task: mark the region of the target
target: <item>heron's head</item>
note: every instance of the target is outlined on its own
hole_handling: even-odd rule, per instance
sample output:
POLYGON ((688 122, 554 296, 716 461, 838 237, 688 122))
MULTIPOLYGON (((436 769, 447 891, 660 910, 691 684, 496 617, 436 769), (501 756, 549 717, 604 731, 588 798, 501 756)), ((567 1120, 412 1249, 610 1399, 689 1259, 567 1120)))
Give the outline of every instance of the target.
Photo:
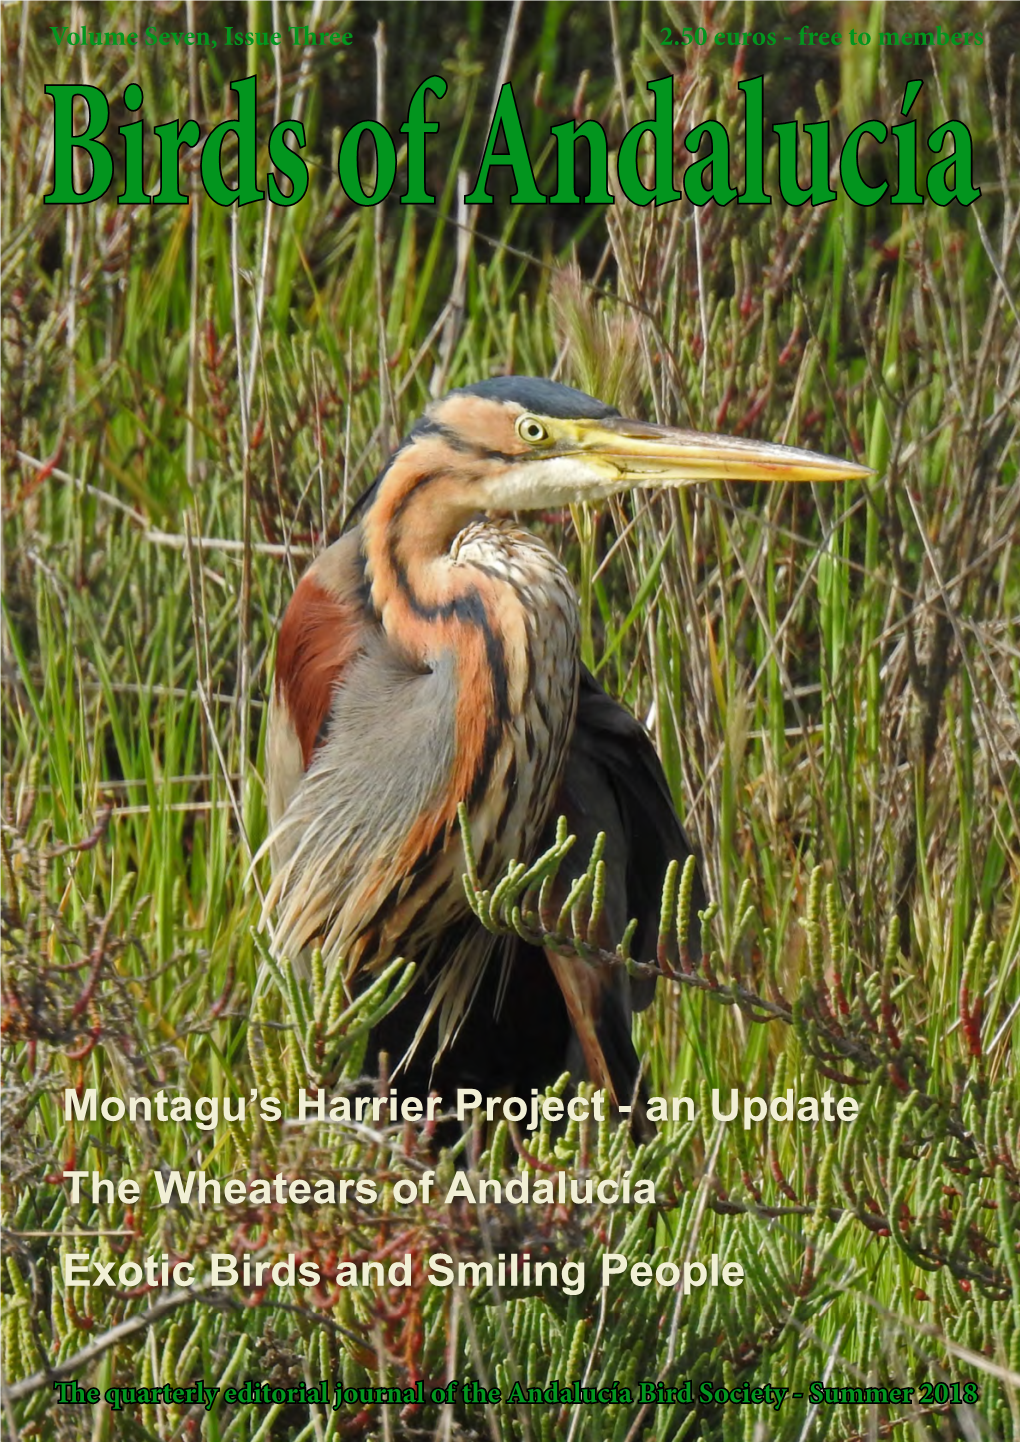
POLYGON ((476 511, 527 511, 602 499, 635 487, 666 488, 713 480, 752 481, 836 481, 869 475, 869 469, 854 462, 788 446, 659 426, 622 417, 614 408, 564 385, 540 378, 511 376, 492 379, 454 391, 432 404, 410 434, 402 454, 419 447, 428 455, 428 473, 442 469, 448 501, 458 501, 476 511))
POLYGON ((713 480, 754 481, 836 481, 869 475, 869 470, 855 462, 782 445, 677 429, 626 419, 613 408, 573 388, 537 378, 508 375, 453 391, 431 404, 392 457, 376 483, 358 501, 347 522, 360 521, 375 573, 384 548, 400 563, 444 555, 456 535, 479 514, 544 510, 581 502, 598 501, 637 487, 663 489, 713 480))

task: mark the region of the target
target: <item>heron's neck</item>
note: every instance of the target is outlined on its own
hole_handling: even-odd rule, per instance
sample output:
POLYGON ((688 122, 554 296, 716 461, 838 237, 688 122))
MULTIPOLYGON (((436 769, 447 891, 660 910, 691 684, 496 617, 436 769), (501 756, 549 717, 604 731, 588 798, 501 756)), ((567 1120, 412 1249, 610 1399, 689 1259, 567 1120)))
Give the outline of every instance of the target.
POLYGON ((496 874, 509 857, 531 855, 554 800, 577 707, 580 627, 575 594, 563 566, 538 538, 508 522, 480 519, 447 491, 441 478, 395 492, 383 485, 360 525, 371 601, 391 647, 415 668, 436 673, 453 702, 453 769, 432 829, 454 826, 458 802, 467 803, 484 871, 496 874))
POLYGON ((450 553, 456 538, 477 512, 465 495, 469 488, 440 469, 430 474, 419 453, 413 471, 396 456, 361 524, 364 554, 372 604, 392 644, 415 665, 427 665, 441 651, 457 648, 463 626, 477 620, 486 598, 479 593, 490 591, 485 578, 455 565, 450 553))

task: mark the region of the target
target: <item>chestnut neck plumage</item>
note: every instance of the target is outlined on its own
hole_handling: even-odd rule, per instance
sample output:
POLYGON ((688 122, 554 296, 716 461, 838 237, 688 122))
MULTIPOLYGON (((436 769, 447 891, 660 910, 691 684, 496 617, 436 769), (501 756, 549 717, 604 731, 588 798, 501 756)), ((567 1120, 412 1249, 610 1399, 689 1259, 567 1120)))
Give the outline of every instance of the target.
POLYGON ((371 600, 392 645, 417 667, 427 667, 439 651, 456 647, 459 627, 456 602, 477 589, 478 579, 454 568, 449 554, 456 538, 478 509, 469 500, 469 485, 442 469, 447 454, 441 444, 425 441, 396 454, 380 483, 375 498, 360 522, 371 600))
POLYGON ((528 854, 551 809, 575 715, 579 672, 579 623, 574 592, 563 566, 540 540, 509 522, 480 516, 471 492, 485 476, 486 458, 479 454, 452 475, 442 464, 449 451, 425 439, 394 458, 360 524, 371 602, 391 645, 416 669, 430 670, 442 656, 454 658, 457 694, 457 770, 451 781, 450 802, 465 801, 481 834, 477 850, 498 868, 510 857, 528 854), (503 796, 503 813, 488 816, 486 797, 503 796), (505 783, 493 788, 494 774, 505 783))

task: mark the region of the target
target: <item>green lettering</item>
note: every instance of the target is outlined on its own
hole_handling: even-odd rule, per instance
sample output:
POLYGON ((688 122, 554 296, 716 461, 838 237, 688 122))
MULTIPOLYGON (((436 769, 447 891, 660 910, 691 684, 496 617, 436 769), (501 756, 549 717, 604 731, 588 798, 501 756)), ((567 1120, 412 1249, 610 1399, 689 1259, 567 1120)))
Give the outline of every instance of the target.
POLYGON ((693 204, 700 206, 711 200, 724 207, 737 197, 737 191, 729 182, 729 136, 724 126, 716 119, 703 122, 690 131, 685 139, 686 148, 693 153, 697 152, 704 137, 708 136, 711 143, 709 154, 703 158, 692 163, 685 172, 684 184, 688 198, 693 204), (706 186, 704 175, 706 168, 711 168, 711 185, 706 186), (717 161, 722 173, 717 175, 717 161))
MULTIPOLYGON (((144 121, 139 120, 119 126, 119 132, 124 138, 125 151, 124 178, 124 189, 117 198, 118 204, 151 204, 151 198, 145 191, 143 150, 144 136, 144 121)), ((126 86, 123 98, 125 106, 129 111, 138 111, 144 98, 140 85, 133 82, 126 86)))
POLYGON ((425 99, 429 92, 441 99, 447 92, 447 83, 441 76, 431 76, 424 80, 415 91, 409 104, 407 121, 399 128, 408 137, 407 148, 407 189, 401 200, 401 204, 435 204, 435 198, 425 190, 425 135, 438 132, 438 122, 428 121, 425 115, 425 99))
POLYGON ((887 129, 883 122, 871 120, 858 125, 847 138, 840 155, 840 176, 847 195, 853 202, 866 206, 875 205, 882 197, 888 188, 888 182, 883 181, 882 186, 869 186, 861 176, 859 162, 859 143, 864 134, 870 134, 881 143, 886 139, 887 129))
POLYGON ((54 83, 44 86, 45 92, 52 97, 54 106, 54 127, 53 150, 54 173, 53 190, 43 198, 46 204, 85 204, 97 200, 106 192, 113 180, 113 160, 108 148, 96 138, 105 130, 109 115, 109 104, 100 88, 91 85, 54 83), (74 189, 73 152, 76 147, 87 151, 92 165, 92 179, 87 190, 80 194, 74 189), (83 98, 88 108, 88 125, 81 135, 74 134, 74 102, 77 97, 83 98))
MULTIPOLYGON (((892 135, 896 138, 898 171, 897 188, 891 199, 892 204, 923 203, 923 198, 917 190, 916 177, 916 123, 912 121, 892 126, 892 135)), ((903 116, 908 115, 923 84, 921 80, 908 81, 902 108, 903 116)))
POLYGON ((983 192, 973 183, 973 147, 969 130, 960 120, 949 120, 935 130, 928 140, 928 147, 935 153, 941 153, 947 135, 954 139, 954 151, 934 165, 929 172, 927 182, 929 195, 939 206, 945 206, 954 198, 964 205, 971 205, 983 192), (947 181, 948 171, 954 169, 954 182, 951 188, 947 181))
POLYGON ((557 190, 549 199, 556 204, 579 204, 574 184, 576 143, 579 138, 585 140, 589 148, 590 185, 586 200, 587 204, 613 204, 613 197, 608 188, 608 144, 604 129, 597 121, 589 119, 579 124, 571 120, 551 127, 551 132, 557 139, 557 190))
POLYGON ((745 124, 745 187, 737 203, 771 204, 771 197, 764 189, 764 146, 763 75, 738 82, 738 88, 746 95, 745 124))
POLYGON ((654 97, 653 119, 637 123, 628 130, 621 143, 618 156, 618 173, 621 189, 631 202, 642 207, 654 201, 659 205, 680 199, 683 193, 675 187, 673 176, 673 126, 672 105, 673 81, 671 76, 647 83, 654 97), (655 180, 654 188, 650 189, 641 181, 638 166, 638 149, 640 141, 646 133, 652 136, 655 180))
POLYGON ((490 204, 493 199, 486 188, 490 168, 494 165, 510 165, 518 188, 511 198, 511 204, 546 204, 546 199, 537 187, 511 84, 506 81, 501 89, 487 138, 475 188, 464 198, 467 204, 490 204), (501 129, 507 146, 507 154, 496 154, 494 148, 501 129))
POLYGON ((773 128, 779 138, 779 178, 780 192, 788 205, 800 205, 810 200, 815 206, 836 200, 836 192, 829 185, 828 122, 808 122, 804 128, 810 139, 811 186, 808 191, 799 186, 797 163, 798 157, 798 126, 796 120, 774 124, 773 128))
POLYGON ((193 147, 199 143, 201 136, 200 127, 194 119, 188 119, 182 125, 180 121, 171 121, 154 127, 154 133, 160 138, 160 187, 153 197, 154 204, 186 204, 188 199, 179 189, 179 152, 182 146, 193 147))
POLYGON ((359 206, 372 206, 384 200, 392 187, 396 171, 396 153, 392 138, 386 128, 377 121, 366 120, 356 124, 347 132, 341 145, 338 157, 338 173, 341 184, 350 198, 359 206), (376 154, 376 174, 374 188, 370 196, 364 189, 361 179, 358 156, 360 139, 367 134, 373 138, 376 154))
POLYGON ((289 179, 292 188, 290 195, 284 195, 274 175, 270 174, 267 180, 267 191, 271 203, 290 207, 301 200, 307 191, 309 182, 307 166, 302 158, 287 145, 285 136, 289 133, 294 135, 299 148, 305 145, 305 133, 303 123, 286 119, 273 128, 269 138, 269 161, 289 179))
POLYGON ((231 83, 230 87, 238 96, 238 120, 224 120, 211 131, 204 144, 201 157, 201 178, 210 199, 222 206, 243 205, 264 199, 264 193, 257 184, 257 78, 253 75, 231 83), (224 141, 231 131, 237 135, 237 187, 228 186, 224 178, 221 155, 224 141))

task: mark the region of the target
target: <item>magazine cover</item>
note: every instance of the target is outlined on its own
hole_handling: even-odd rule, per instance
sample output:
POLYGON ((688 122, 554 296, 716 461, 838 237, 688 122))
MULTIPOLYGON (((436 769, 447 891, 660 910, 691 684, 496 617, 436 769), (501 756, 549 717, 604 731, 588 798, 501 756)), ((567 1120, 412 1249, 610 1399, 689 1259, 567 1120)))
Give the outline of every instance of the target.
POLYGON ((7 1442, 330 1442, 358 1438, 594 1442, 1020 1437, 1020 651, 1020 147, 1017 7, 999 4, 516 1, 48 3, 3 6, 2 255, 2 1416, 7 1442))

